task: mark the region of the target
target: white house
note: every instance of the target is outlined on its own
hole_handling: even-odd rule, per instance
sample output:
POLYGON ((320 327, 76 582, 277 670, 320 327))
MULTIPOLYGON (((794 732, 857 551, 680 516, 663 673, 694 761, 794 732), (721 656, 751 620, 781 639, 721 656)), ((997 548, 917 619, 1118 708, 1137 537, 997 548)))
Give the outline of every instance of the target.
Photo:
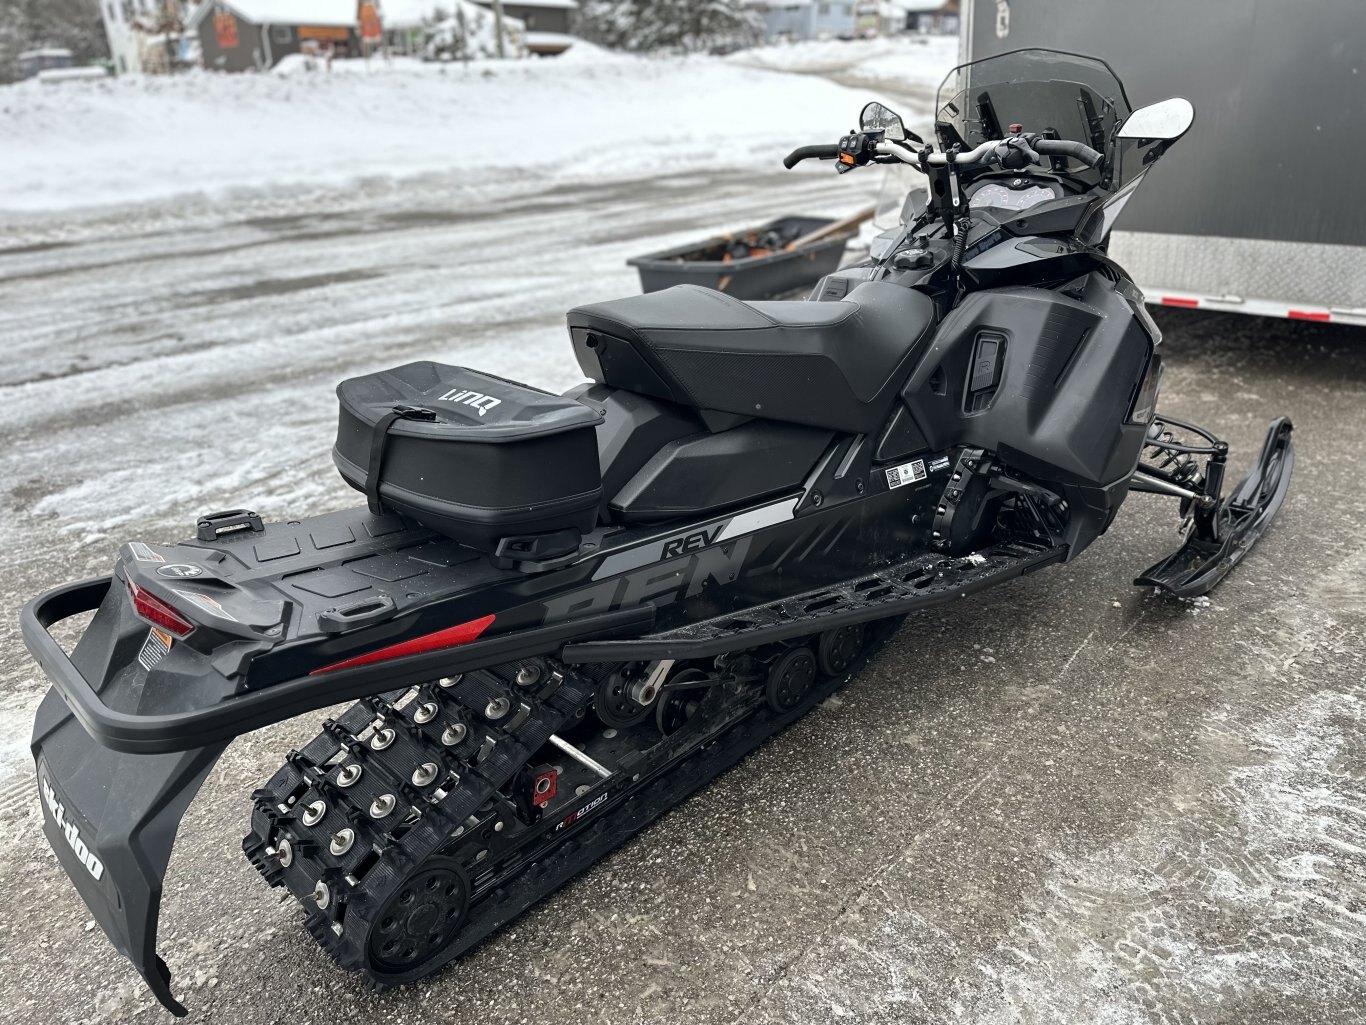
MULTIPOLYGON (((166 63, 165 59, 168 22, 183 21, 190 3, 185 0, 99 0, 100 10, 115 71, 120 74, 162 69, 166 63), (149 47, 156 47, 156 52, 149 52, 149 47)), ((173 46, 179 43, 173 39, 173 46)))
POLYGON ((765 33, 768 39, 806 40, 855 36, 858 29, 857 0, 751 0, 746 5, 760 14, 763 18, 765 33))

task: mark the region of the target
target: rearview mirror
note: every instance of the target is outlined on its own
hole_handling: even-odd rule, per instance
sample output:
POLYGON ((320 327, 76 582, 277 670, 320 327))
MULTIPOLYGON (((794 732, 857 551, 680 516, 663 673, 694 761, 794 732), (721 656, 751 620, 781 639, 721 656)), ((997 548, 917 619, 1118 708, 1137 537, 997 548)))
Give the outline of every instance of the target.
POLYGON ((1118 132, 1118 138, 1174 141, 1182 137, 1193 124, 1195 113, 1193 106, 1187 99, 1176 97, 1134 110, 1123 123, 1118 132))
POLYGON ((877 102, 870 102, 863 109, 860 115, 860 131, 865 132, 883 131, 885 140, 896 142, 906 141, 907 134, 900 116, 888 108, 877 102))

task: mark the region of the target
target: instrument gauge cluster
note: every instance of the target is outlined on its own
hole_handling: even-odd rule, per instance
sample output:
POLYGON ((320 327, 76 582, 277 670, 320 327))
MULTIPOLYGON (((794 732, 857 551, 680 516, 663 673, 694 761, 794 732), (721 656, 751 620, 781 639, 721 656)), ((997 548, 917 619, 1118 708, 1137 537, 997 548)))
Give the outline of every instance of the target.
POLYGON ((1008 211, 1014 213, 1025 211, 1038 204, 1060 197, 1061 191, 1049 186, 1038 184, 1029 184, 1023 187, 1009 187, 998 182, 991 182, 978 187, 971 195, 969 201, 970 209, 990 209, 1008 211))

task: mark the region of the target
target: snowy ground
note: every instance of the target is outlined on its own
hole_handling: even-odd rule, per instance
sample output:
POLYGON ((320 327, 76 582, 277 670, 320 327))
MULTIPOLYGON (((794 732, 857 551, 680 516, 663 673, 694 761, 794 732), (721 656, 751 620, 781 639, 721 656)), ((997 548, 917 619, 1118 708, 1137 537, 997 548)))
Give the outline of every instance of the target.
MULTIPOLYGON (((916 618, 851 687, 634 842, 437 978, 378 999, 335 971, 239 854, 249 792, 317 727, 308 716, 243 738, 229 749, 187 817, 168 880, 162 949, 197 1022, 744 1023, 1344 1023, 1364 1020, 1366 931, 1366 594, 1366 510, 1357 479, 1366 450, 1366 347, 1354 329, 1168 312, 1167 407, 1227 432, 1239 469, 1272 414, 1291 413, 1301 442, 1295 489, 1278 523, 1208 604, 1172 603, 1128 587, 1128 578, 1176 543, 1167 505, 1139 497, 1084 559, 916 618)), ((846 128, 867 93, 839 89, 805 62, 795 75, 737 67, 738 59, 611 71, 615 85, 537 68, 465 84, 501 95, 499 107, 438 106, 378 135, 380 158, 342 132, 330 162, 309 148, 287 161, 283 139, 185 174, 162 175, 105 92, 48 94, 48 136, 21 92, 0 90, 0 151, 18 135, 47 154, 51 183, 22 152, 15 175, 32 203, 0 216, 0 950, 0 1021, 30 1024, 166 1020, 89 919, 46 847, 24 743, 43 680, 18 641, 19 604, 59 581, 107 572, 117 539, 181 537, 200 510, 246 503, 270 517, 308 515, 356 502, 329 463, 338 378, 417 357, 463 362, 553 388, 576 381, 562 323, 567 306, 635 290, 627 256, 788 211, 837 214, 865 205, 877 180, 813 167, 782 173, 781 153, 846 128), (433 129, 431 110, 461 120, 481 142, 519 119, 504 101, 522 90, 618 140, 625 130, 602 110, 691 109, 687 130, 652 138, 650 171, 594 150, 586 166, 549 162, 509 173, 433 129), (724 92, 705 119, 680 92, 693 69, 702 80, 748 84, 773 110, 724 92), (138 167, 155 178, 140 203, 102 207, 138 167), (702 124, 734 145, 710 164, 698 159, 702 124), (80 156, 105 153, 113 178, 80 156)), ((385 79, 190 81, 187 101, 152 84, 118 87, 167 115, 161 143, 187 162, 214 144, 204 89, 240 90, 233 131, 305 108, 344 121, 352 100, 397 112, 390 88, 430 98, 456 83, 398 69, 385 79)), ((829 44, 824 73, 846 82, 878 44, 829 44)), ((808 59, 787 48, 742 55, 749 60, 808 59)), ((903 78, 887 96, 911 102, 916 83, 903 78)))
POLYGON ((188 192, 219 198, 237 189, 294 184, 370 188, 374 178, 458 172, 470 183, 548 174, 620 179, 668 165, 672 169, 750 166, 781 148, 835 136, 855 116, 862 98, 821 78, 777 74, 707 58, 648 60, 608 54, 584 44, 555 59, 432 65, 413 60, 335 62, 332 72, 253 75, 195 74, 174 79, 129 77, 53 87, 32 83, 0 88, 0 150, 6 154, 0 182, 0 213, 159 199, 188 192))

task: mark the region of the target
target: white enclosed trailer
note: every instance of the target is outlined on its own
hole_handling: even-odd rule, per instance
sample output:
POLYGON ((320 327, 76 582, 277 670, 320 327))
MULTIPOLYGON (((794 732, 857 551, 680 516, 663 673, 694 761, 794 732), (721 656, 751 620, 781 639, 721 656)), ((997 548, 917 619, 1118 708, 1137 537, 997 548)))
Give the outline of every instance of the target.
POLYGON ((961 48, 964 61, 1034 46, 1100 57, 1114 67, 1134 108, 1172 96, 1186 96, 1197 109, 1195 126, 1155 172, 1163 182, 1137 193, 1112 237, 1111 252, 1142 287, 1151 303, 1366 325, 1366 4, 1359 0, 964 0, 961 48))

